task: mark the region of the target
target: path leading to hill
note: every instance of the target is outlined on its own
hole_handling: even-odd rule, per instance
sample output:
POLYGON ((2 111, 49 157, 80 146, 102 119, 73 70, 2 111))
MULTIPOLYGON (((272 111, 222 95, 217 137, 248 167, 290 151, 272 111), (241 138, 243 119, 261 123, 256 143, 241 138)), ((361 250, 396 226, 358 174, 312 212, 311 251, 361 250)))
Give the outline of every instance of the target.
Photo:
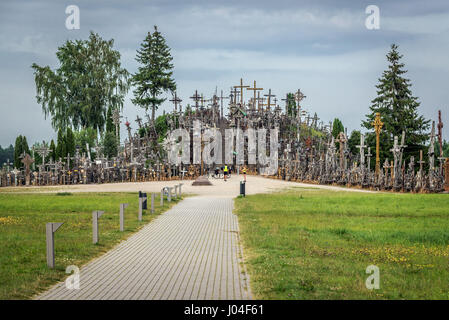
POLYGON ((232 196, 226 197, 195 197, 187 198, 148 224, 138 232, 101 257, 94 260, 80 270, 80 290, 66 289, 64 282, 60 283, 37 298, 42 299, 243 299, 251 299, 246 273, 241 267, 241 256, 237 216, 232 214, 233 204, 232 196))

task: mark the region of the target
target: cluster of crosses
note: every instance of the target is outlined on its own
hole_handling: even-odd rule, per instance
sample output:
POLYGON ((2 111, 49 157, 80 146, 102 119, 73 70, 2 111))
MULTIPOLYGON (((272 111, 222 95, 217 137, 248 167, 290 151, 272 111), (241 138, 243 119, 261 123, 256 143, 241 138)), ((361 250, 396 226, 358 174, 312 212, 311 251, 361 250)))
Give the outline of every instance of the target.
MULTIPOLYGON (((182 101, 175 91, 170 101, 175 108, 166 115, 168 130, 186 129, 193 138, 194 122, 200 121, 202 131, 212 128, 220 130, 224 138, 226 129, 279 129, 278 171, 271 178, 302 182, 354 186, 371 189, 418 192, 438 192, 449 188, 449 161, 443 157, 441 111, 439 115, 438 135, 435 134, 435 122, 430 133, 430 144, 427 163, 421 150, 417 168, 413 156, 406 165, 403 155, 405 144, 405 132, 400 138, 395 136, 392 150, 392 161, 387 160, 381 165, 379 154, 380 143, 379 138, 383 125, 380 114, 376 115, 373 125, 377 142, 375 156, 365 142, 365 136, 361 135, 358 154, 353 154, 349 151, 347 132, 340 132, 337 138, 332 137, 332 122, 325 126, 315 113, 312 117, 301 105, 306 96, 298 89, 294 94, 278 100, 269 88, 264 95, 262 88, 254 81, 252 86, 245 85, 242 78, 240 83, 230 88, 228 95, 215 93, 209 100, 196 90, 190 98, 192 103, 183 110, 182 101), (434 149, 436 136, 440 146, 439 158, 434 149), (375 168, 371 168, 371 159, 376 156, 375 168), (283 109, 279 104, 281 100, 286 104, 283 109), (227 102, 227 115, 223 108, 227 102)), ((173 142, 168 139, 163 140, 153 120, 146 114, 146 120, 136 117, 137 130, 133 134, 131 124, 126 119, 127 137, 113 159, 105 157, 101 145, 95 145, 96 157, 92 160, 90 145, 86 145, 87 153, 81 154, 77 145, 75 155, 54 161, 45 161, 50 151, 46 146, 35 150, 43 160, 41 165, 31 167, 34 161, 30 155, 22 154, 23 170, 13 169, 8 161, 0 172, 0 186, 79 184, 193 179, 212 172, 217 166, 224 165, 225 154, 220 163, 205 165, 203 161, 199 164, 188 163, 172 164, 168 161, 168 152, 173 142)), ((248 164, 248 158, 246 153, 243 164, 249 174, 260 174, 265 171, 259 164, 248 164)), ((119 127, 122 117, 116 109, 113 114, 113 121, 116 127, 117 140, 120 145, 119 127)), ((234 161, 225 165, 239 168, 234 151, 234 161)), ((246 140, 244 148, 249 149, 246 140)))

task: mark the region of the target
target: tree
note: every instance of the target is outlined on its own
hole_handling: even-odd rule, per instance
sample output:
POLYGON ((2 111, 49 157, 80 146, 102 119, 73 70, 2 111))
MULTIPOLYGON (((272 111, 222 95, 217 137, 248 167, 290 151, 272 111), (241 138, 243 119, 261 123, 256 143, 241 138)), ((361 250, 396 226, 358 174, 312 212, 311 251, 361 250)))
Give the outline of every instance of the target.
POLYGON ((351 133, 350 137, 348 140, 348 145, 349 149, 352 154, 357 155, 360 153, 360 149, 356 146, 361 144, 360 143, 361 132, 357 130, 353 130, 351 133))
POLYGON ((17 168, 21 168, 23 167, 23 163, 21 162, 22 158, 21 157, 23 153, 31 154, 28 145, 27 140, 25 136, 19 135, 16 139, 15 143, 14 152, 14 167, 17 168))
POLYGON ((61 128, 58 131, 57 143, 56 150, 56 157, 58 161, 61 157, 61 159, 67 156, 67 151, 65 143, 65 137, 61 128))
MULTIPOLYGON (((332 135, 336 140, 341 132, 345 132, 345 129, 340 119, 336 118, 335 118, 333 122, 332 129, 332 135)), ((338 151, 339 147, 339 143, 337 142, 336 141, 335 145, 338 151)))
POLYGON ((117 141, 114 133, 112 132, 106 132, 104 133, 103 142, 103 148, 105 156, 110 159, 111 158, 116 156, 117 154, 117 141))
POLYGON ((69 126, 67 129, 65 142, 66 144, 66 157, 68 153, 70 156, 74 156, 76 147, 75 144, 75 138, 73 132, 69 126))
MULTIPOLYGON (((2 165, 8 161, 14 161, 14 148, 11 144, 9 147, 4 149, 0 146, 0 165, 2 165)), ((10 169, 12 169, 11 167, 10 169)))
MULTIPOLYGON (((362 126, 367 129, 373 130, 372 123, 378 111, 384 124, 380 137, 380 151, 381 163, 388 157, 392 158, 391 151, 395 135, 401 138, 402 131, 405 131, 406 137, 405 143, 408 147, 404 151, 404 159, 408 160, 411 155, 414 155, 416 160, 419 154, 419 149, 422 149, 428 139, 428 135, 426 131, 429 127, 429 120, 418 114, 418 108, 420 104, 417 97, 412 96, 410 80, 403 77, 407 70, 404 70, 404 64, 400 61, 403 56, 399 54, 397 45, 393 44, 389 52, 386 57, 389 63, 388 69, 384 71, 376 86, 377 90, 377 96, 372 102, 370 109, 370 113, 366 115, 366 120, 362 121, 362 126)), ((371 134, 368 142, 371 147, 375 149, 375 137, 371 134)))
POLYGON ((297 115, 297 109, 296 104, 295 97, 293 93, 288 93, 287 96, 287 111, 289 116, 293 118, 295 118, 297 115))
POLYGON ((122 108, 125 95, 129 88, 129 72, 120 65, 120 53, 113 49, 114 40, 105 41, 98 34, 91 32, 88 40, 68 40, 63 46, 59 47, 56 53, 60 66, 54 72, 49 66, 41 67, 34 63, 32 67, 34 71, 37 95, 37 101, 41 106, 45 117, 50 116, 52 125, 55 130, 61 129, 65 130, 71 125, 74 129, 92 127, 100 132, 104 130, 107 107, 122 108))
POLYGON ((51 160, 55 161, 56 159, 56 147, 53 139, 52 138, 50 145, 50 153, 49 155, 51 160))
POLYGON ((76 132, 77 131, 74 132, 75 140, 75 145, 79 147, 81 153, 88 153, 87 146, 86 144, 88 144, 90 149, 92 147, 96 144, 97 138, 97 133, 94 129, 90 128, 86 128, 76 132))
POLYGON ((116 129, 113 120, 113 111, 111 106, 109 106, 108 109, 107 114, 106 127, 106 131, 108 132, 112 132, 115 134, 116 129))
POLYGON ((132 76, 132 83, 137 87, 133 92, 134 96, 133 103, 147 110, 151 107, 152 113, 151 120, 155 121, 155 112, 158 108, 166 99, 158 97, 165 91, 176 91, 176 84, 172 77, 173 71, 172 56, 164 38, 155 25, 152 35, 149 31, 140 48, 137 52, 136 60, 140 63, 137 73, 132 76))

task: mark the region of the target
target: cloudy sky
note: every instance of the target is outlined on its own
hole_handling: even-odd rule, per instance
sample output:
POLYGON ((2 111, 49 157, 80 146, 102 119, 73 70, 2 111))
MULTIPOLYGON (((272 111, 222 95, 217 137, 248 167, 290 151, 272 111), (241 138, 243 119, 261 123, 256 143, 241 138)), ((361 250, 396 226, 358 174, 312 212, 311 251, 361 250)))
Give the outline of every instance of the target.
MULTIPOLYGON (((86 39, 92 29, 106 39, 115 39, 115 48, 121 52, 123 66, 131 72, 136 72, 135 52, 146 35, 156 25, 165 36, 172 51, 175 67, 174 74, 183 106, 190 102, 189 98, 196 89, 207 97, 212 96, 216 88, 227 93, 232 85, 237 85, 242 77, 246 85, 254 82, 268 91, 269 87, 280 98, 300 88, 306 95, 304 106, 311 113, 316 112, 323 121, 327 122, 338 116, 349 130, 358 129, 376 92, 375 85, 387 65, 385 55, 393 42, 398 44, 413 84, 412 90, 422 103, 420 111, 425 117, 437 120, 437 109, 442 109, 445 139, 449 139, 449 92, 448 88, 449 72, 449 2, 444 0, 432 1, 412 0, 362 1, 238 0, 218 0, 196 1, 191 0, 111 1, 23 1, 1 0, 0 5, 0 146, 10 145, 18 134, 26 135, 30 143, 56 137, 49 120, 45 119, 35 97, 36 93, 31 63, 58 67, 55 51, 68 39, 86 39), (365 26, 366 15, 365 10, 368 5, 377 5, 380 10, 380 30, 368 30, 365 26), (66 8, 70 5, 77 5, 80 10, 80 30, 66 30, 66 8)), ((144 115, 144 111, 131 104, 131 90, 124 105, 124 116, 131 120, 144 115)), ((163 108, 170 111, 172 107, 167 101, 163 108)))

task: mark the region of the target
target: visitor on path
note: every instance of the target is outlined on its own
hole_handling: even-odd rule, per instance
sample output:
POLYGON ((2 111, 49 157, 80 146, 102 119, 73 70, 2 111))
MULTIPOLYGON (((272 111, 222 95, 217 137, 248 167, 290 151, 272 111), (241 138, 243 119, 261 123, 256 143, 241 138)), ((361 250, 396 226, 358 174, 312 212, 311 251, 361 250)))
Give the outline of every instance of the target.
POLYGON ((224 181, 227 181, 228 171, 228 167, 226 164, 224 167, 224 171, 223 169, 224 173, 224 181))
POLYGON ((245 166, 242 168, 242 172, 244 177, 244 182, 246 182, 246 176, 247 170, 245 166))

